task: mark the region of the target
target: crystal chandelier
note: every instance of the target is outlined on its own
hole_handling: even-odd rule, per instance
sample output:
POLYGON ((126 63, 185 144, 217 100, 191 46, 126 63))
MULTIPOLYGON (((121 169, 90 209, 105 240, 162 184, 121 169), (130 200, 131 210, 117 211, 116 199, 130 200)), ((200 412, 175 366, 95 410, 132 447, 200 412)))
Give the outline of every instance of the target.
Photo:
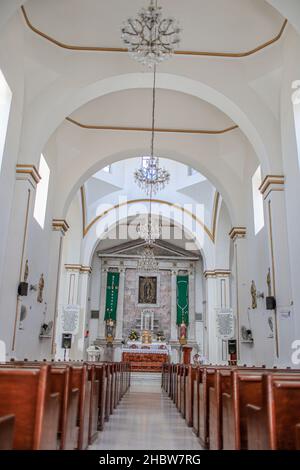
POLYGON ((164 18, 162 14, 162 8, 157 5, 157 1, 151 0, 150 4, 146 9, 145 7, 140 10, 135 18, 129 18, 124 24, 122 28, 122 39, 133 58, 150 68, 169 58, 173 54, 175 49, 180 44, 180 29, 177 21, 171 18, 164 18))
POLYGON ((150 244, 148 244, 144 249, 138 262, 138 271, 143 272, 157 272, 159 269, 159 264, 154 255, 154 246, 150 244))
POLYGON ((147 245, 153 245, 157 239, 159 239, 161 235, 161 228, 159 222, 157 223, 152 217, 150 212, 147 217, 138 224, 137 229, 137 234, 138 232, 140 238, 144 239, 146 241, 147 245))

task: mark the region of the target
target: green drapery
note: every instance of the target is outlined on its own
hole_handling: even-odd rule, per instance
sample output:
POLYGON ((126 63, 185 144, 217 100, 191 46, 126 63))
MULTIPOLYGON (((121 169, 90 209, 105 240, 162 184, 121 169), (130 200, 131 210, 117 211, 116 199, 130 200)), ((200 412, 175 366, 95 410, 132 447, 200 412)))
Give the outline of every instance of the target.
POLYGON ((183 322, 187 327, 189 324, 189 275, 183 276, 177 276, 177 325, 181 325, 183 322))
POLYGON ((118 299, 119 283, 120 273, 114 272, 108 272, 107 277, 106 299, 105 320, 110 320, 116 321, 117 315, 117 307, 118 299))

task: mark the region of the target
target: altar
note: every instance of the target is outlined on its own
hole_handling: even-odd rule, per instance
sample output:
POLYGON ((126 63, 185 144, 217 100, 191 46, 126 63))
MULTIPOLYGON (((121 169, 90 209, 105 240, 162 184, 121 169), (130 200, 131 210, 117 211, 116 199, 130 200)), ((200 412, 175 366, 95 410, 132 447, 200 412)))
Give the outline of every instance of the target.
POLYGON ((131 370, 138 372, 161 372, 163 364, 169 362, 170 348, 166 343, 158 342, 154 342, 150 344, 144 344, 140 342, 135 342, 129 341, 126 346, 123 347, 122 352, 122 361, 131 363, 131 370))

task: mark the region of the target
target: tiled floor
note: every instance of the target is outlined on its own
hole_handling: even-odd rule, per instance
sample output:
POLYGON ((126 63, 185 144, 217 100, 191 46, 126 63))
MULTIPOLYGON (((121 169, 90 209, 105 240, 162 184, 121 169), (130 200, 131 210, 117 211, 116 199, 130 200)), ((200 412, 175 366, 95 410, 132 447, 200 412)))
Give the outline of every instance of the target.
POLYGON ((104 431, 100 433, 99 438, 90 449, 98 450, 201 450, 200 444, 190 428, 188 428, 171 401, 161 390, 160 381, 160 375, 156 374, 133 374, 131 389, 122 400, 118 407, 105 425, 104 431))

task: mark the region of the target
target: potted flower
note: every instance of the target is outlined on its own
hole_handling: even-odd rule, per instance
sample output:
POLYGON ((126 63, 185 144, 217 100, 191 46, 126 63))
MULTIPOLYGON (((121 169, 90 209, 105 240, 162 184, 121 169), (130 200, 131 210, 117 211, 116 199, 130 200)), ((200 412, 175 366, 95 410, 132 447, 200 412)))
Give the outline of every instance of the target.
POLYGON ((137 332, 135 331, 137 330, 131 330, 129 337, 130 340, 133 341, 137 341, 139 338, 139 336, 137 332))

